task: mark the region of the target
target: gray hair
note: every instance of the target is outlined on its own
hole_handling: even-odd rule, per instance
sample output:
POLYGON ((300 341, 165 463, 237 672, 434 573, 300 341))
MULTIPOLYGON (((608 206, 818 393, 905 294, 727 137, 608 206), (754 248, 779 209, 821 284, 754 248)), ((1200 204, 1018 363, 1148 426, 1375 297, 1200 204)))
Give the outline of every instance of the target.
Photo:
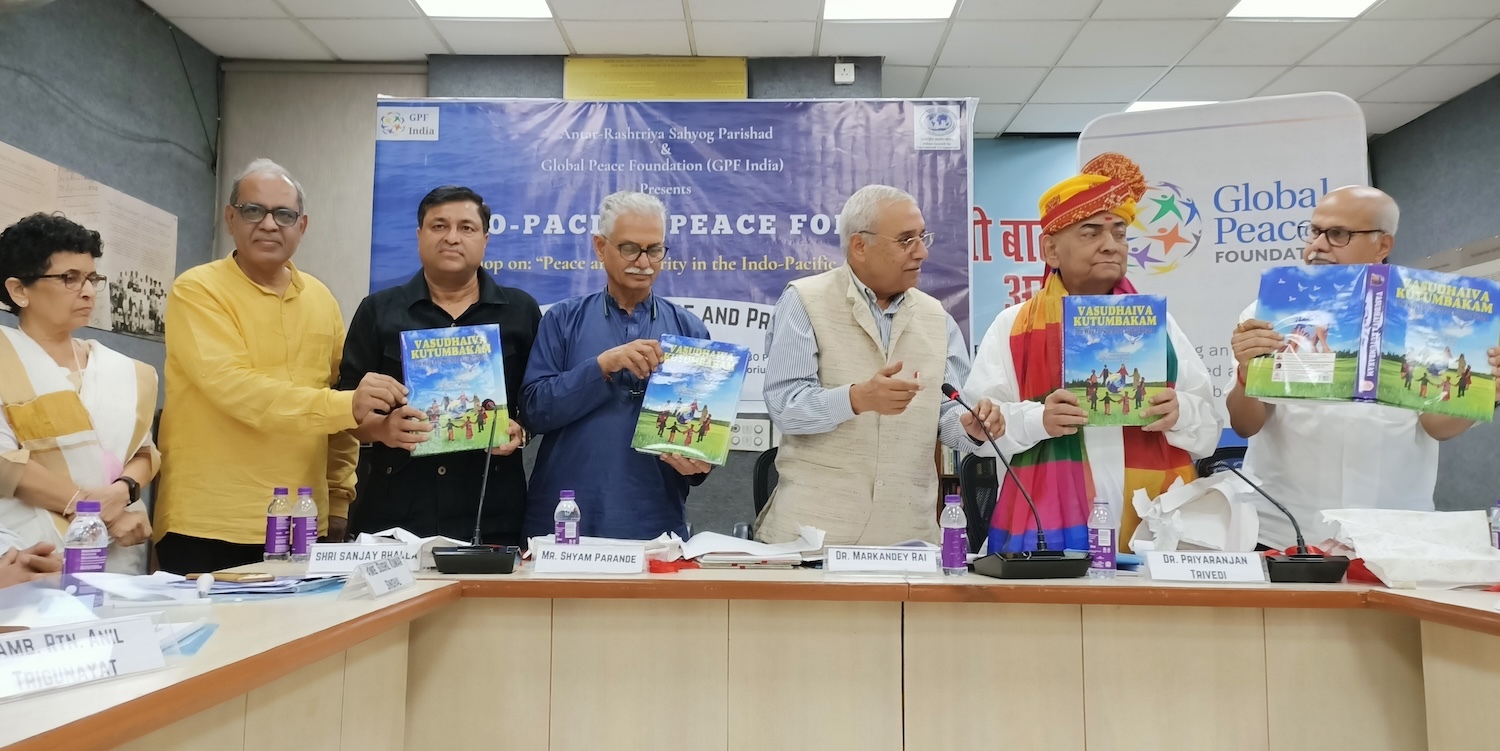
POLYGON ((838 228, 841 248, 847 256, 852 236, 860 232, 874 232, 880 210, 893 203, 906 202, 916 203, 914 197, 908 193, 897 188, 880 184, 872 184, 859 189, 847 200, 838 218, 838 228))
POLYGON ((1376 204, 1375 225, 1372 229, 1378 229, 1388 235, 1395 236, 1398 228, 1400 212, 1397 202, 1387 193, 1374 187, 1362 185, 1348 185, 1336 189, 1329 193, 1345 193, 1354 198, 1366 201, 1371 201, 1376 204))
POLYGON ((284 178, 294 186, 297 198, 297 208, 300 213, 305 207, 305 194, 302 185, 282 166, 269 159, 263 158, 257 158, 248 165, 234 178, 229 199, 229 205, 239 204, 239 194, 242 181, 252 175, 267 175, 284 178))
POLYGON ((613 233, 615 223, 618 218, 625 215, 633 215, 660 218, 665 227, 666 221, 666 209, 663 203, 657 198, 648 194, 636 191, 619 191, 606 196, 601 203, 598 227, 598 234, 607 238, 613 233))

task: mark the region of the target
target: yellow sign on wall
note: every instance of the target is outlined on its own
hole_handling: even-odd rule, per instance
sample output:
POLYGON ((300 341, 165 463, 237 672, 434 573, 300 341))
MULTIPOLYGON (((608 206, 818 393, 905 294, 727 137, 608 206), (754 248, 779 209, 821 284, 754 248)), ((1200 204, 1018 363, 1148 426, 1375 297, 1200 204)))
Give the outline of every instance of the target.
POLYGON ((564 98, 571 100, 719 100, 748 98, 746 58, 692 57, 638 57, 620 58, 570 57, 565 60, 564 79, 564 98))

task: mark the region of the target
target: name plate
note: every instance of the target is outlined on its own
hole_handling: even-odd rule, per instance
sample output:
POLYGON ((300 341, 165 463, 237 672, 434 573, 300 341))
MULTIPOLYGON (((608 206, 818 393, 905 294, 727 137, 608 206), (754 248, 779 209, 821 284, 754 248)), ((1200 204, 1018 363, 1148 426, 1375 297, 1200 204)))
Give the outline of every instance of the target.
POLYGON ((1145 555, 1150 578, 1163 581, 1214 582, 1265 582, 1267 578, 1262 556, 1252 552, 1179 551, 1151 551, 1145 555))
POLYGON ((367 583, 371 591, 372 599, 415 585, 415 576, 402 559, 393 555, 359 565, 352 576, 357 577, 367 583))
POLYGON ((825 570, 834 573, 879 573, 938 574, 941 550, 935 548, 897 547, 830 546, 826 548, 825 570))
POLYGON ((151 619, 145 615, 0 634, 0 699, 73 686, 158 669, 166 666, 160 640, 151 619))
POLYGON ((535 573, 576 574, 636 574, 646 571, 645 544, 577 545, 544 544, 534 549, 535 573))
POLYGON ((310 546, 310 557, 306 574, 310 576, 327 575, 351 575, 359 565, 391 557, 399 558, 410 570, 414 570, 417 559, 413 554, 408 561, 408 550, 406 544, 399 543, 315 543, 310 546))

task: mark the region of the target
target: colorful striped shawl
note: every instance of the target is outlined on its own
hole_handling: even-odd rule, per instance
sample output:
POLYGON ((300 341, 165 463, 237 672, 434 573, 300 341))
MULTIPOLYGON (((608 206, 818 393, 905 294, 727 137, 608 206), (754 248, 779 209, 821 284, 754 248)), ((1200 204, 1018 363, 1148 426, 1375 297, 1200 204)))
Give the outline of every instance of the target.
MULTIPOLYGON (((1074 435, 1046 439, 1010 459, 1014 470, 1037 506, 1049 550, 1088 549, 1087 519, 1095 492, 1082 430, 1074 435)), ((1062 299, 1067 293, 1059 274, 1050 272, 1042 290, 1023 306, 1012 327, 1010 345, 1020 399, 1041 402, 1062 384, 1062 299)), ((1179 476, 1186 482, 1197 478, 1190 454, 1168 443, 1163 432, 1146 432, 1135 426, 1123 429, 1125 505, 1120 525, 1120 550, 1125 550, 1139 520, 1129 501, 1136 489, 1145 489, 1152 499, 1163 493, 1179 476)), ((990 552, 1030 551, 1036 547, 1035 523, 1014 482, 1003 482, 989 532, 990 552)), ((1169 339, 1167 350, 1167 385, 1175 388, 1177 357, 1169 339)), ((1123 278, 1112 294, 1136 293, 1129 281, 1123 278)))

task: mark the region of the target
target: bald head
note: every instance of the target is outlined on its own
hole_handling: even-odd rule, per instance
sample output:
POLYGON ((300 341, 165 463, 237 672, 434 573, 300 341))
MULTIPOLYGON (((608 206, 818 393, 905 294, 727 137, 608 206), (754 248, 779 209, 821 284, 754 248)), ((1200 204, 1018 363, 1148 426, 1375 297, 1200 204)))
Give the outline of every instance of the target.
POLYGON ((1310 264, 1365 264, 1386 262, 1393 246, 1399 219, 1399 209, 1395 201, 1385 192, 1369 186, 1352 185, 1336 189, 1323 196, 1312 214, 1310 239, 1304 251, 1304 262, 1310 264))

